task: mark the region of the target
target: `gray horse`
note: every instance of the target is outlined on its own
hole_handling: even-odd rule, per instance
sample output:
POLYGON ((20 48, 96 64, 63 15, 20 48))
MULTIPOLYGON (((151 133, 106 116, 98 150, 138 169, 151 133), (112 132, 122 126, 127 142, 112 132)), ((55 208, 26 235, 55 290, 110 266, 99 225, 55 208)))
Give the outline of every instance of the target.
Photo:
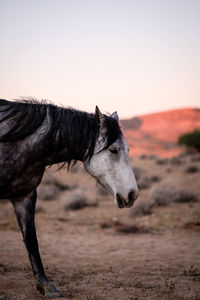
POLYGON ((35 207, 37 196, 36 190, 42 179, 46 167, 58 163, 68 163, 69 165, 78 161, 82 161, 87 171, 114 196, 115 202, 119 208, 131 207, 138 196, 138 190, 135 178, 130 165, 128 151, 128 146, 120 129, 118 122, 118 117, 116 112, 109 116, 102 114, 97 106, 95 114, 91 114, 72 109, 68 109, 44 102, 39 102, 35 100, 29 101, 20 101, 12 102, 0 99, 0 199, 10 199, 14 207, 17 218, 29 256, 36 282, 38 290, 48 298, 58 298, 62 296, 55 286, 50 282, 45 274, 44 268, 40 257, 34 221, 35 207))

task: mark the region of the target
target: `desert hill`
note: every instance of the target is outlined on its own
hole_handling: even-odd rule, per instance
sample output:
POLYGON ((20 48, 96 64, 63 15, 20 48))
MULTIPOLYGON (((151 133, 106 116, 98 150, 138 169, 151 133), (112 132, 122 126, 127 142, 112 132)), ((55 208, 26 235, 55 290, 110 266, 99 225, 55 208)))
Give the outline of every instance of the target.
POLYGON ((121 126, 129 145, 131 150, 131 154, 135 154, 133 155, 136 156, 143 154, 152 154, 163 157, 170 157, 178 154, 183 150, 177 146, 177 138, 182 134, 193 130, 200 127, 200 109, 196 108, 186 108, 184 109, 172 110, 168 111, 140 116, 125 120, 121 120, 121 126))

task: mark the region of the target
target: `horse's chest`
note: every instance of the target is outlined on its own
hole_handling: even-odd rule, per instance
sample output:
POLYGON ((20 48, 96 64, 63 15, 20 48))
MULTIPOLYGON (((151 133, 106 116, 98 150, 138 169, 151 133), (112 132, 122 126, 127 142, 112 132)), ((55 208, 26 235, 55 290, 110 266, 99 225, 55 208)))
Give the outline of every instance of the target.
POLYGON ((8 198, 12 197, 25 196, 29 193, 33 191, 39 184, 41 180, 44 171, 44 167, 38 158, 36 160, 34 153, 30 151, 30 152, 21 151, 16 144, 12 146, 8 144, 0 144, 0 198, 8 198))
POLYGON ((14 167, 12 171, 8 172, 7 176, 0 176, 1 181, 0 184, 0 198, 8 198, 25 196, 37 188, 37 187, 40 183, 44 172, 44 168, 38 165, 34 165, 22 170, 15 170, 15 168, 14 167))

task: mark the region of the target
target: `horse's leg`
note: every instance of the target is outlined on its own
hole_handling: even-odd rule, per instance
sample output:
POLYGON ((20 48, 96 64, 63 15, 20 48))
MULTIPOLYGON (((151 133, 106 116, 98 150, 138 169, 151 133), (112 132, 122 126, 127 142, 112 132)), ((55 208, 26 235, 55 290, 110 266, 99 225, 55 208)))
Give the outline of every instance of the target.
POLYGON ((10 199, 13 204, 19 225, 22 232, 23 238, 28 252, 32 267, 33 272, 36 280, 37 288, 43 294, 49 299, 54 298, 58 298, 63 297, 56 288, 48 279, 45 274, 42 262, 40 257, 34 221, 35 207, 37 196, 36 190, 25 198, 10 199))

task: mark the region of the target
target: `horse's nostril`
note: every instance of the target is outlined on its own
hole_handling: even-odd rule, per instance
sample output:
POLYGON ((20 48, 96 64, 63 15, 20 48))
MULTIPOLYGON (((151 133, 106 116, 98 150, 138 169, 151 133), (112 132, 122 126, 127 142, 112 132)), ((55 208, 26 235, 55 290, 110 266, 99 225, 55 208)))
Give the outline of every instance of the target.
POLYGON ((120 208, 124 208, 125 207, 125 203, 124 203, 123 199, 120 194, 118 194, 116 195, 118 207, 120 208))
POLYGON ((128 197, 128 206, 126 207, 131 207, 136 199, 137 199, 137 193, 136 192, 132 190, 132 191, 129 192, 128 197))
POLYGON ((129 203, 131 203, 132 204, 135 199, 135 193, 136 192, 132 191, 130 193, 129 191, 128 197, 129 203))

